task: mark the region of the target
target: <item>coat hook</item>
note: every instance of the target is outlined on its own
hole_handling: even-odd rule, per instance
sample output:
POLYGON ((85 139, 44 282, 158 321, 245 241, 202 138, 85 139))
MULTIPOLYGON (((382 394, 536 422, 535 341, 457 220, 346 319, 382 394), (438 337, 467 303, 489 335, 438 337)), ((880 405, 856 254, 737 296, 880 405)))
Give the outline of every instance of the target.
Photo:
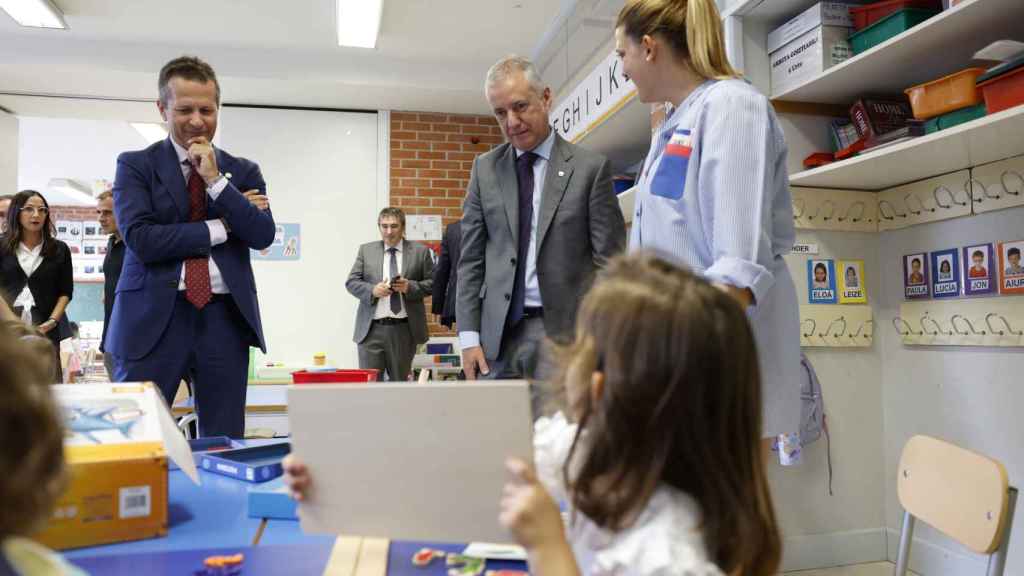
POLYGON ((951 209, 956 202, 954 193, 945 186, 941 185, 933 189, 933 199, 938 206, 944 209, 951 209), (939 200, 939 191, 944 191, 950 200, 950 204, 944 204, 939 200))
POLYGON ((827 200, 821 204, 823 205, 828 204, 831 208, 831 209, 827 216, 823 216, 823 221, 829 221, 834 215, 836 210, 835 205, 831 200, 827 200))
POLYGON ((971 321, 967 318, 959 314, 956 314, 951 317, 951 324, 958 335, 966 336, 971 335, 986 335, 986 331, 980 331, 976 330, 971 321), (958 318, 968 325, 970 332, 961 332, 955 323, 958 318))
POLYGON ((812 318, 806 318, 801 323, 801 327, 805 323, 810 322, 812 325, 810 332, 803 333, 804 338, 809 338, 813 336, 816 329, 816 320, 812 318))
POLYGON ((943 331, 941 326, 935 319, 930 316, 926 314, 919 321, 923 331, 929 335, 936 336, 940 334, 951 335, 952 332, 943 331), (935 332, 930 332, 925 328, 924 324, 925 320, 929 321, 935 326, 936 330, 935 332))
MULTIPOLYGON (((854 339, 861 335, 861 333, 866 325, 873 325, 873 320, 869 319, 861 323, 858 327, 855 333, 852 333, 848 336, 852 339, 854 339)), ((871 335, 868 333, 864 333, 862 338, 868 339, 871 335)))
POLYGON ((1004 336, 1007 331, 1012 335, 1019 336, 1024 335, 1024 331, 1014 331, 1006 318, 1000 314, 993 313, 989 313, 985 319, 987 325, 990 331, 1000 336, 1004 336), (991 317, 998 317, 1004 324, 1006 329, 1005 331, 1001 330, 997 331, 991 325, 991 317))
POLYGON ((922 200, 914 193, 908 193, 904 198, 905 205, 907 206, 910 211, 916 215, 920 216, 924 211, 935 212, 935 208, 926 208, 922 200), (910 208, 911 204, 909 201, 910 198, 914 198, 921 209, 916 211, 910 208))
POLYGON ((1001 179, 1001 183, 1005 191, 1009 194, 1015 196, 1019 196, 1021 193, 1021 188, 1024 188, 1024 177, 1022 177, 1020 173, 1010 170, 1002 172, 1001 179), (1011 191, 1009 186, 1007 184, 1007 176, 1009 176, 1013 174, 1021 184, 1015 191, 1011 191))
POLYGON ((851 221, 855 223, 859 222, 863 218, 866 207, 865 203, 861 201, 857 201, 849 206, 843 216, 836 219, 840 222, 845 221, 849 216, 854 207, 859 207, 860 208, 857 216, 852 218, 851 221))
POLYGON ((965 190, 969 190, 969 196, 973 201, 975 203, 984 203, 984 196, 988 196, 985 184, 973 177, 970 177, 965 183, 965 190), (980 186, 982 191, 982 197, 978 197, 975 193, 974 183, 980 186))
POLYGON ((792 203, 794 211, 794 219, 798 219, 802 217, 804 212, 806 208, 806 204, 803 198, 795 198, 792 203), (799 205, 799 211, 796 210, 799 205))
POLYGON ((895 217, 906 218, 907 214, 905 213, 901 214, 898 212, 896 210, 890 202, 886 200, 880 200, 879 203, 879 211, 882 217, 887 220, 894 220, 895 217), (888 216, 882 208, 887 205, 892 213, 894 216, 888 216))
POLYGON ((828 326, 824 333, 818 335, 823 338, 828 336, 831 331, 833 326, 838 323, 842 325, 842 328, 840 332, 836 332, 833 336, 838 338, 845 334, 847 329, 847 324, 844 316, 840 316, 832 321, 828 326))
POLYGON ((898 316, 893 318, 893 324, 899 335, 905 337, 909 335, 915 335, 919 336, 922 333, 915 332, 909 323, 908 323, 903 319, 898 316), (899 324, 901 324, 906 327, 906 331, 901 331, 899 324))

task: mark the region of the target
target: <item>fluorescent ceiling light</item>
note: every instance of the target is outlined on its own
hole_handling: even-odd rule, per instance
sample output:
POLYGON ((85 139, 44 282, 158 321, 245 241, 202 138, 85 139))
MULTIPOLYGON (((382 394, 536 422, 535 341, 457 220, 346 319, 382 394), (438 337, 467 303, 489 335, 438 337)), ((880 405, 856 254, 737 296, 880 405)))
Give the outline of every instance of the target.
POLYGON ((383 0, 337 0, 337 10, 338 42, 339 46, 345 46, 367 48, 375 48, 381 21, 383 0))
POLYGON ((165 128, 163 125, 154 123, 138 123, 132 122, 131 126, 140 133, 147 143, 152 144, 163 140, 167 138, 167 133, 165 128))
POLYGON ((65 200, 69 199, 79 205, 94 206, 98 203, 95 198, 86 187, 72 179, 68 178, 53 178, 49 180, 47 188, 52 192, 58 192, 62 194, 65 200))
POLYGON ((0 0, 0 7, 10 15, 20 26, 60 29, 68 28, 59 9, 49 0, 0 0))

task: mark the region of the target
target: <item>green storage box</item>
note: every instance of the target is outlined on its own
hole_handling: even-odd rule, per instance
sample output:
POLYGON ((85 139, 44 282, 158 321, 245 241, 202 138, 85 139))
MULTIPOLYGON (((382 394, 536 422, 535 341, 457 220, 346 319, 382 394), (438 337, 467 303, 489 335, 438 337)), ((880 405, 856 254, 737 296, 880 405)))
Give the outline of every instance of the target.
POLYGON ((940 130, 948 129, 961 124, 983 117, 988 113, 984 104, 980 104, 951 112, 928 120, 925 124, 925 130, 926 134, 930 134, 940 130))
POLYGON ((867 28, 853 34, 848 38, 854 54, 859 54, 894 37, 919 24, 939 13, 934 10, 908 8, 893 13, 867 28))

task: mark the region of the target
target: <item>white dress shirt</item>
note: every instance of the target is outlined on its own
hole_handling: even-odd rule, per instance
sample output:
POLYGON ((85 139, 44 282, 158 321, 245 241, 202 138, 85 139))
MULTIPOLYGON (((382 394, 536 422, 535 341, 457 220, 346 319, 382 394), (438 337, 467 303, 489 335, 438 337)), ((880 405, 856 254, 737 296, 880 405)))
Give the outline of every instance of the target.
MULTIPOLYGON (((17 251, 18 262, 27 278, 31 277, 42 262, 42 256, 41 251, 43 246, 42 242, 33 248, 29 248, 23 243, 19 243, 17 251)), ((23 307, 24 311, 23 316, 35 306, 34 298, 26 281, 26 284, 13 303, 14 307, 23 307)))
MULTIPOLYGON (((539 156, 532 165, 534 177, 533 206, 530 236, 525 273, 525 283, 524 306, 539 308, 543 306, 537 273, 536 234, 541 206, 544 184, 556 133, 552 129, 546 139, 531 151, 539 156)), ((460 346, 463 349, 480 346, 480 337, 479 332, 471 331, 459 332, 460 346)), ((515 153, 517 159, 526 152, 516 149, 515 153)))
MULTIPOLYGON (((397 313, 392 312, 390 304, 390 297, 380 298, 377 302, 374 315, 374 320, 389 318, 408 318, 407 313, 405 308, 404 295, 399 294, 401 302, 401 310, 397 313)), ((391 280, 389 247, 385 244, 384 247, 384 255, 382 269, 382 277, 387 283, 391 280)), ((403 268, 403 242, 399 242, 395 247, 395 252, 398 270, 400 275, 403 268)))
MULTIPOLYGON (((211 290, 213 294, 226 294, 230 292, 215 261, 212 256, 208 258, 211 290)), ((227 241, 227 231, 222 221, 218 219, 205 220, 210 232, 211 248, 227 241)), ((188 154, 186 149, 169 137, 178 157, 180 166, 187 186, 191 170, 188 154)), ((222 177, 206 189, 211 201, 215 202, 228 183, 226 178, 222 177)), ((178 290, 183 292, 186 288, 185 278, 186 268, 183 264, 178 290)))

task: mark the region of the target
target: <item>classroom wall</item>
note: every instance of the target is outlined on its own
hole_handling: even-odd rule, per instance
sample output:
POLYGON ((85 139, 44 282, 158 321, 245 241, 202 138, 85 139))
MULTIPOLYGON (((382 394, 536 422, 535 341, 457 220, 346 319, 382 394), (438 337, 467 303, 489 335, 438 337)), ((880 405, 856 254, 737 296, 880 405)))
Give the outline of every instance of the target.
MULTIPOLYGON (((831 440, 832 496, 828 494, 827 443, 825 437, 804 449, 802 465, 790 468, 780 466, 776 457, 768 469, 779 522, 785 536, 784 569, 793 570, 884 560, 885 554, 883 501, 884 483, 881 450, 883 445, 882 392, 882 367, 880 361, 880 343, 876 340, 871 348, 846 349, 828 348, 803 348, 820 380, 831 440)), ((817 256, 791 255, 786 257, 801 305, 808 302, 806 262, 808 258, 863 259, 870 304, 877 309, 881 286, 878 235, 872 234, 800 230, 797 242, 818 244, 820 252, 817 256)))
MULTIPOLYGON (((930 434, 1002 461, 1007 470, 1011 485, 1024 486, 1024 421, 1019 414, 1024 402, 1024 382, 1021 377, 1024 357, 1020 349, 952 347, 905 347, 891 324, 903 300, 901 256, 905 254, 956 247, 982 242, 1024 239, 1024 208, 1013 209, 935 223, 880 234, 880 242, 889 249, 882 251, 880 262, 884 272, 877 321, 883 370, 882 403, 884 417, 885 513, 890 558, 894 558, 903 514, 896 495, 896 469, 903 446, 913 434, 930 434)), ((910 568, 925 575, 957 576, 984 573, 984 560, 919 522, 910 568)), ((1024 575, 1024 508, 1018 507, 1006 571, 1007 576, 1024 575)))
POLYGON ((8 194, 16 191, 18 182, 18 160, 19 156, 18 141, 19 122, 17 117, 0 109, 0 194, 8 194))
MULTIPOLYGON (((390 112, 390 198, 393 205, 401 207, 408 215, 429 215, 442 216, 444 227, 462 217, 462 206, 469 180, 474 158, 505 141, 493 116, 407 112, 390 112)), ((431 335, 450 336, 453 332, 438 324, 429 312, 431 304, 427 301, 428 325, 431 335)))

